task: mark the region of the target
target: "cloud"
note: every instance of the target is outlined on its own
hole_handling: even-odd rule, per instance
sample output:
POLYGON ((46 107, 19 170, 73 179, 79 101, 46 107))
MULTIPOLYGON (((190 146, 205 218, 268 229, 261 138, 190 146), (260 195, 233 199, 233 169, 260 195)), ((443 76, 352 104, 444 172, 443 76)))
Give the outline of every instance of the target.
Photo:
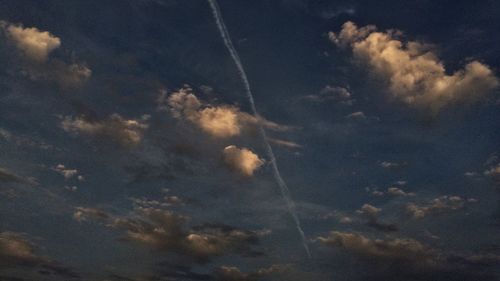
POLYGON ((312 95, 308 95, 301 98, 303 100, 320 103, 327 102, 338 102, 345 105, 352 105, 355 100, 351 98, 352 96, 348 89, 343 87, 333 86, 327 85, 318 94, 312 95))
POLYGON ((215 270, 215 279, 221 281, 254 281, 261 280, 269 275, 282 273, 289 270, 288 266, 278 265, 273 265, 266 268, 261 268, 254 272, 246 273, 242 272, 239 268, 230 266, 221 266, 215 270))
POLYGON ((398 230, 397 226, 393 224, 382 222, 379 220, 378 216, 382 209, 369 204, 365 204, 360 208, 362 209, 355 211, 359 214, 367 219, 367 226, 371 227, 377 230, 385 232, 394 232, 398 230))
POLYGON ((322 244, 333 247, 338 248, 353 254, 360 258, 384 260, 387 262, 391 261, 410 262, 414 263, 415 262, 425 264, 434 263, 436 253, 430 248, 413 239, 394 239, 386 240, 369 238, 361 234, 344 232, 332 231, 327 237, 319 237, 318 239, 322 244))
POLYGON ((37 183, 36 179, 29 177, 24 177, 19 175, 4 168, 0 167, 0 181, 7 182, 12 182, 23 183, 27 184, 36 185, 37 183))
POLYGON ((389 187, 387 190, 387 194, 394 196, 400 196, 404 197, 411 196, 415 196, 416 194, 412 192, 406 192, 403 190, 397 187, 389 187))
POLYGON ((488 169, 485 172, 484 170, 484 175, 489 177, 498 185, 500 185, 500 164, 495 165, 497 166, 493 166, 488 169))
POLYGON ((292 149, 295 149, 302 148, 302 145, 299 144, 294 142, 278 139, 272 138, 268 138, 268 141, 276 145, 281 146, 292 149))
POLYGON ((389 238, 385 239, 374 239, 358 233, 332 231, 329 235, 316 239, 323 245, 341 250, 340 253, 346 254, 364 263, 355 263, 356 270, 361 273, 361 280, 385 281, 414 280, 487 280, 497 280, 498 274, 489 272, 485 268, 497 266, 500 260, 496 254, 463 255, 454 253, 450 254, 427 246, 416 240, 412 239, 389 238))
POLYGON ((376 219, 378 215, 381 211, 381 209, 373 206, 369 204, 364 204, 361 208, 361 209, 357 211, 357 213, 363 216, 364 216, 370 220, 376 220, 376 219))
POLYGON ((366 115, 363 112, 359 111, 358 112, 354 112, 346 116, 347 119, 360 121, 365 120, 367 119, 366 115))
MULTIPOLYGON (((26 239, 25 235, 18 233, 5 231, 0 233, 0 269, 13 268, 23 268, 18 272, 20 273, 28 275, 27 269, 38 269, 38 273, 54 274, 66 278, 76 278, 79 276, 68 268, 64 267, 49 259, 38 255, 35 252, 35 245, 26 239)), ((15 280, 25 280, 16 278, 15 280)))
POLYGON ((442 196, 432 200, 424 205, 418 205, 414 203, 409 203, 405 206, 405 210, 407 214, 414 218, 418 219, 423 218, 429 215, 436 215, 458 210, 462 209, 465 205, 464 199, 458 196, 442 196))
POLYGON ((21 25, 15 25, 2 21, 1 25, 7 34, 8 38, 14 43, 16 47, 26 55, 30 59, 39 62, 43 62, 47 60, 50 53, 61 46, 61 39, 46 31, 42 31, 35 27, 25 28, 21 25))
POLYGON ((259 240, 259 234, 255 232, 241 229, 223 224, 204 224, 190 228, 187 224, 189 218, 169 210, 155 207, 148 207, 136 206, 132 215, 123 217, 115 216, 100 209, 79 207, 75 209, 74 219, 78 221, 94 220, 103 223, 112 228, 124 230, 126 234, 125 240, 138 242, 161 252, 176 253, 191 258, 198 263, 204 263, 215 257, 230 254, 237 254, 243 256, 258 256, 262 254, 252 250, 252 246, 257 244, 259 240))
POLYGON ((64 88, 71 88, 80 86, 90 78, 92 74, 92 70, 85 65, 87 64, 74 62, 69 63, 57 58, 50 58, 50 53, 61 46, 61 39, 46 31, 41 31, 35 27, 25 28, 21 25, 14 24, 4 21, 0 21, 0 28, 3 30, 4 38, 12 46, 21 53, 21 61, 15 61, 13 68, 20 68, 20 74, 28 78, 33 81, 39 81, 54 82, 64 88))
POLYGON ((15 261, 21 263, 30 263, 39 262, 40 258, 35 255, 34 252, 33 245, 30 243, 19 234, 11 232, 0 232, 0 263, 2 264, 15 261))
POLYGON ((224 148, 223 153, 224 162, 232 169, 242 174, 242 175, 250 177, 258 169, 264 164, 264 160, 260 158, 257 154, 246 148, 239 148, 233 145, 231 145, 224 148))
POLYGON ((52 169, 55 171, 64 176, 65 179, 68 180, 76 176, 79 181, 83 181, 84 179, 84 177, 80 175, 78 175, 79 173, 80 172, 76 169, 71 169, 62 164, 58 164, 52 169))
POLYGON ((103 137, 114 141, 124 146, 129 147, 138 145, 142 140, 144 132, 149 126, 147 122, 150 116, 145 115, 140 119, 125 119, 118 114, 111 114, 106 120, 92 121, 88 120, 82 117, 78 117, 74 118, 66 116, 61 123, 61 128, 66 131, 78 135, 80 134, 93 137, 103 137))
POLYGON ((186 120, 194 124, 204 132, 216 138, 227 138, 241 135, 244 130, 256 130, 259 123, 266 128, 275 131, 287 131, 293 128, 281 125, 261 118, 257 118, 250 114, 240 111, 239 107, 228 105, 222 105, 214 106, 202 101, 195 96, 192 89, 188 87, 185 87, 169 95, 163 91, 158 99, 158 108, 161 110, 169 110, 174 118, 186 120))
POLYGON ((343 24, 340 33, 329 32, 329 37, 332 42, 343 48, 351 47, 354 57, 358 60, 369 65, 374 72, 388 83, 390 93, 397 99, 408 105, 428 110, 435 115, 443 107, 455 103, 472 102, 481 98, 494 89, 498 87, 499 82, 489 67, 476 60, 466 64, 464 68, 457 71, 450 75, 447 74, 444 65, 437 56, 431 45, 415 41, 406 41, 402 39, 401 32, 397 30, 379 31, 372 25, 359 28, 351 21, 343 24))

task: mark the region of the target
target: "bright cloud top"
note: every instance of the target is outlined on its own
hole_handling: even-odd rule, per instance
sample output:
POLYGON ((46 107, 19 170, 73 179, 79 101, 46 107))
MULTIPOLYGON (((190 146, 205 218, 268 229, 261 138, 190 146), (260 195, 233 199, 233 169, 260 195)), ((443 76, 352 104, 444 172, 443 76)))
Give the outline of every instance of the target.
POLYGON ((46 31, 40 31, 37 27, 25 28, 19 26, 3 23, 5 29, 9 37, 14 43, 18 49, 25 53, 27 57, 33 60, 42 62, 47 60, 49 53, 61 46, 61 40, 57 37, 46 31))
POLYGON ((475 60, 465 65, 463 69, 458 70, 451 75, 447 74, 444 66, 435 53, 430 45, 415 41, 405 41, 401 39, 402 32, 397 30, 389 30, 385 32, 377 31, 376 27, 372 25, 359 28, 352 22, 345 22, 340 33, 329 32, 329 39, 342 48, 350 47, 355 58, 369 65, 376 74, 388 82, 390 93, 399 100, 409 105, 432 110, 434 114, 447 105, 454 103, 472 102, 482 97, 499 85, 499 81, 488 66, 475 60))
POLYGON ((191 88, 186 87, 168 96, 162 95, 159 100, 160 105, 160 109, 169 109, 171 113, 175 118, 188 120, 194 124, 207 134, 217 138, 226 138, 241 135, 244 130, 255 128, 259 122, 268 129, 276 131, 288 131, 290 127, 280 125, 262 118, 257 118, 247 113, 240 111, 238 107, 227 105, 222 105, 214 106, 204 102, 197 98, 193 93, 191 88))
POLYGON ((259 156, 250 150, 246 148, 239 148, 233 145, 231 145, 226 147, 223 151, 224 161, 228 166, 246 176, 252 176, 254 172, 264 164, 264 160, 259 158, 259 156))
POLYGON ((132 119, 125 119, 117 114, 112 114, 107 119, 98 121, 90 121, 79 117, 75 118, 67 117, 61 122, 61 126, 65 131, 76 134, 81 134, 96 137, 103 137, 111 139, 125 146, 134 146, 140 143, 142 140, 144 132, 149 126, 147 122, 149 116, 145 115, 142 119, 138 120, 132 119))

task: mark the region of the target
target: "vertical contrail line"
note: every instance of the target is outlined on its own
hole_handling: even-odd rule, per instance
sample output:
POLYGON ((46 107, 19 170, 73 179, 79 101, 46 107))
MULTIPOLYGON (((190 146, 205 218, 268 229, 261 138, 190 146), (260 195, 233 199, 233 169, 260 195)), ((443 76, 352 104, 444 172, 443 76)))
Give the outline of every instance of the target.
POLYGON ((221 36, 238 70, 241 79, 244 85, 245 91, 250 104, 253 115, 259 120, 258 125, 259 132, 263 140, 267 154, 270 159, 270 163, 272 167, 274 177, 280 189, 281 194, 285 201, 289 212, 301 237, 303 245, 308 257, 311 258, 311 254, 309 248, 304 232, 302 229, 300 221, 296 212, 296 207, 286 183, 281 176, 273 150, 268 141, 266 133, 260 121, 261 120, 255 105, 254 99, 248 79, 242 63, 236 50, 232 42, 229 34, 222 17, 218 4, 216 0, 208 0, 210 5, 218 28, 221 36))

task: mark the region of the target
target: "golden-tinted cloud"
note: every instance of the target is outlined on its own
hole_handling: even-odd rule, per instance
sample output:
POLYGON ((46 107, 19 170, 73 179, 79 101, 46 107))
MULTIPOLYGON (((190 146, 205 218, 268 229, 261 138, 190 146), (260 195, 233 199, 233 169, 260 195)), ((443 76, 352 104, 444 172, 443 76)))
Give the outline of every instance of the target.
POLYGON ((35 27, 24 28, 22 25, 15 25, 4 22, 2 22, 2 26, 7 34, 9 39, 14 43, 16 47, 26 55, 30 59, 39 62, 46 61, 50 53, 61 46, 61 39, 46 31, 42 31, 35 27))
POLYGON ((436 215, 458 210, 464 208, 465 204, 465 200, 458 196, 442 196, 432 200, 426 204, 420 205, 413 203, 409 203, 405 206, 405 210, 407 214, 414 218, 418 219, 423 218, 429 215, 436 215))
POLYGON ((77 135, 81 134, 93 137, 103 137, 114 141, 124 146, 137 146, 142 140, 144 132, 149 126, 147 122, 149 116, 145 115, 140 119, 126 119, 117 114, 112 114, 106 120, 91 121, 81 117, 71 118, 73 117, 65 117, 61 123, 61 128, 66 131, 77 135))
POLYGON ((370 66, 373 71, 387 82, 392 96, 406 104, 417 107, 427 109, 434 114, 447 105, 455 103, 473 102, 481 98, 499 85, 499 81, 488 66, 476 60, 466 64, 464 68, 457 71, 450 75, 447 74, 443 63, 438 57, 430 45, 416 41, 406 41, 402 39, 401 32, 397 30, 379 31, 372 25, 359 28, 354 23, 349 21, 343 24, 340 33, 329 32, 329 39, 340 47, 351 48, 356 59, 370 66))
POLYGON ((170 253, 176 253, 191 258, 197 262, 206 262, 211 258, 228 254, 238 254, 244 256, 255 256, 261 254, 252 250, 251 246, 256 244, 260 238, 258 233, 221 224, 205 224, 193 227, 187 227, 189 218, 170 210, 154 207, 146 207, 136 206, 132 216, 115 216, 100 209, 79 207, 75 209, 73 218, 80 222, 92 220, 103 223, 110 227, 126 231, 126 240, 141 243, 159 251, 170 253))
POLYGON ((341 249, 362 258, 370 259, 374 258, 386 260, 394 260, 424 263, 433 263, 436 257, 436 253, 430 248, 413 239, 391 239, 387 240, 377 239, 372 239, 358 233, 332 231, 327 237, 319 237, 318 240, 325 245, 341 249))
POLYGON ((264 160, 260 158, 257 154, 246 148, 239 148, 233 145, 225 147, 223 151, 224 162, 232 169, 240 173, 245 176, 252 176, 254 172, 258 169, 264 164, 264 160))
POLYGON ((244 130, 255 130, 259 123, 267 129, 278 131, 289 131, 291 127, 281 125, 264 119, 259 117, 257 118, 250 114, 240 111, 239 107, 228 105, 219 105, 215 106, 198 99, 191 88, 185 87, 167 96, 167 92, 163 92, 158 101, 160 110, 169 110, 173 117, 190 121, 198 127, 204 132, 216 138, 227 138, 241 135, 244 130))

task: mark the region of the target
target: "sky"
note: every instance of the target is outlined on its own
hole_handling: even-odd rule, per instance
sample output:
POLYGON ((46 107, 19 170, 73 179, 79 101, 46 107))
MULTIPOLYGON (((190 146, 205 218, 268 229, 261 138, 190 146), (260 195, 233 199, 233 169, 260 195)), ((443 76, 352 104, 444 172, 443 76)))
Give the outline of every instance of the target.
POLYGON ((219 26, 208 0, 147 0, 59 1, 9 0, 0 2, 0 281, 272 281, 455 281, 500 280, 500 50, 500 3, 496 1, 435 1, 219 0, 219 26), (244 79, 248 80, 257 115, 253 110, 244 79), (229 37, 221 37, 220 23, 224 23, 229 37))

